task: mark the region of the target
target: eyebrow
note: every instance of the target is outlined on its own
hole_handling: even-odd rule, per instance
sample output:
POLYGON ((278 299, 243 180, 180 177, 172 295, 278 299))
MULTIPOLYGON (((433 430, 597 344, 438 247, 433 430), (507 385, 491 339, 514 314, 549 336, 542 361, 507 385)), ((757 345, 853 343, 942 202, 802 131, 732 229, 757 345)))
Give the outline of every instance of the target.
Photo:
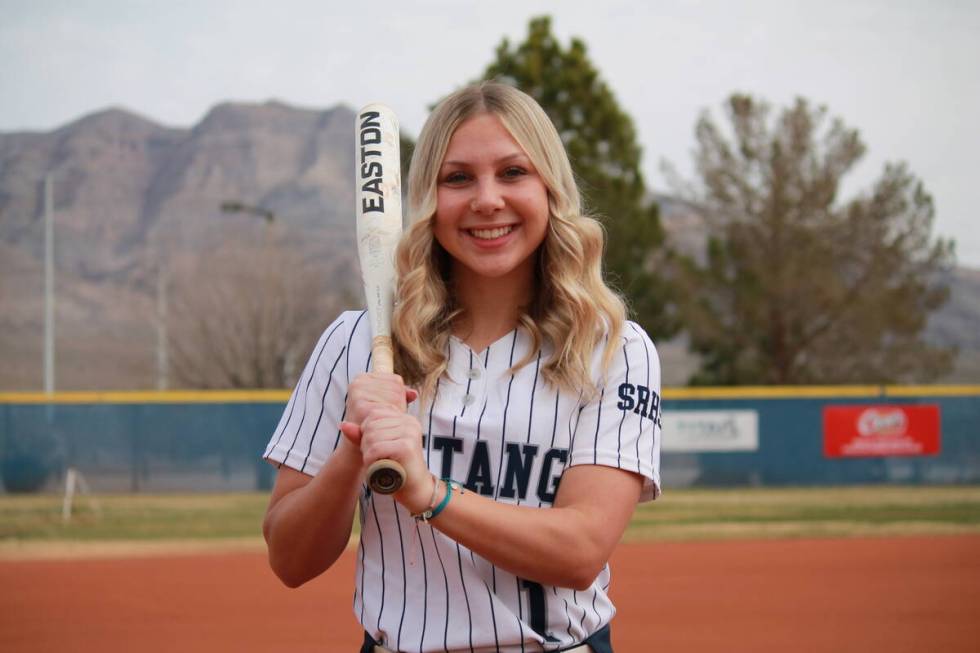
MULTIPOLYGON (((496 165, 516 159, 522 159, 529 162, 530 160, 528 156, 522 152, 515 152, 515 153, 502 157, 493 162, 496 165)), ((469 165, 470 162, 454 160, 447 160, 442 163, 442 167, 447 166, 464 166, 469 165)))

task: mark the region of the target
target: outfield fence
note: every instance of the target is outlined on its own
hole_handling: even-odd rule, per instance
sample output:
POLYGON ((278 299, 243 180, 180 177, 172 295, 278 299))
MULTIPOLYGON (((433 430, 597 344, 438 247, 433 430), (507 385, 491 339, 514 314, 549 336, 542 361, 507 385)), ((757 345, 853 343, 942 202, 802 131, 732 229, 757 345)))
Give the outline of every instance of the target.
MULTIPOLYGON (((980 386, 845 386, 833 387, 665 388, 662 404, 663 440, 662 467, 664 486, 807 485, 881 483, 904 484, 960 484, 980 482, 980 386)), ((0 473, 5 491, 58 491, 68 468, 78 469, 95 492, 235 491, 270 489, 275 471, 259 458, 289 398, 286 391, 220 392, 18 393, 0 394, 0 473)))

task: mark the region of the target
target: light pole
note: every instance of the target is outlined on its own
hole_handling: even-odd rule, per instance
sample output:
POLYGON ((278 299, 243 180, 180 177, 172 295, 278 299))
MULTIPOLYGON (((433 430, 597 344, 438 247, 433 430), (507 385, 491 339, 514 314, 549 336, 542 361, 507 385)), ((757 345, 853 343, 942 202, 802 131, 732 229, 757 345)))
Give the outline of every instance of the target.
POLYGON ((55 308, 54 285, 54 255, 53 194, 53 177, 50 172, 44 178, 44 224, 45 246, 44 285, 44 338, 43 361, 43 376, 44 392, 50 394, 54 392, 55 386, 55 308))
POLYGON ((245 213, 255 215, 264 218, 268 224, 272 224, 276 218, 276 214, 271 210, 261 207, 247 204, 239 201, 232 200, 222 202, 220 206, 222 211, 226 213, 245 213))
POLYGON ((264 218, 266 226, 263 237, 263 249, 268 253, 272 236, 273 227, 276 222, 277 216, 275 212, 264 207, 249 204, 234 200, 229 200, 221 203, 220 207, 222 212, 232 214, 248 214, 264 218))
POLYGON ((264 256, 268 256, 272 248, 273 232, 274 227, 277 222, 277 214, 273 211, 264 207, 249 204, 235 200, 229 200, 221 203, 220 207, 222 212, 232 214, 247 214, 263 218, 265 221, 265 228, 263 233, 262 248, 264 256))
POLYGON ((156 281, 157 287, 156 297, 157 301, 156 312, 157 349, 156 353, 157 373, 157 389, 163 391, 169 387, 168 366, 167 301, 167 274, 163 259, 162 253, 157 251, 157 277, 156 281))
MULTIPOLYGON (((268 260, 272 255, 276 247, 276 236, 281 236, 281 220, 273 210, 264 207, 249 204, 236 200, 229 200, 221 203, 220 207, 223 213, 234 213, 247 214, 263 218, 265 223, 262 246, 262 256, 268 260), (278 223, 279 234, 274 232, 278 223)), ((291 376, 295 363, 292 359, 291 350, 286 352, 286 360, 284 364, 284 373, 287 377, 291 376)), ((263 276, 266 286, 265 291, 267 297, 272 292, 270 288, 271 279, 269 274, 263 276)))

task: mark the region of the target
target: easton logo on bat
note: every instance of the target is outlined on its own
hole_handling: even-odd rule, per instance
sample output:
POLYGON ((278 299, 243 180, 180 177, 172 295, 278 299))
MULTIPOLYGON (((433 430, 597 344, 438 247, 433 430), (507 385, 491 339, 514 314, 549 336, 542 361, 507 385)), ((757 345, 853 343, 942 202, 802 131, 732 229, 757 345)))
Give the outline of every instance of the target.
POLYGON ((360 151, 360 163, 359 167, 362 193, 361 204, 362 212, 384 212, 383 173, 382 152, 379 147, 382 142, 382 126, 380 120, 380 113, 375 111, 367 111, 360 115, 359 137, 360 151), (369 193, 377 196, 373 197, 369 193))

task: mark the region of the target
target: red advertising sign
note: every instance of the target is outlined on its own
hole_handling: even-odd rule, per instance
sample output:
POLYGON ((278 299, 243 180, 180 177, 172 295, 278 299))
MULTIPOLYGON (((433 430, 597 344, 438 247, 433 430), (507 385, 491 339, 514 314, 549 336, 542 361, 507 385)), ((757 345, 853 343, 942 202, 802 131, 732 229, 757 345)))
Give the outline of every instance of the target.
POLYGON ((823 413, 824 441, 824 453, 826 457, 852 457, 917 456, 938 454, 940 449, 940 411, 938 405, 854 405, 825 407, 823 413))

